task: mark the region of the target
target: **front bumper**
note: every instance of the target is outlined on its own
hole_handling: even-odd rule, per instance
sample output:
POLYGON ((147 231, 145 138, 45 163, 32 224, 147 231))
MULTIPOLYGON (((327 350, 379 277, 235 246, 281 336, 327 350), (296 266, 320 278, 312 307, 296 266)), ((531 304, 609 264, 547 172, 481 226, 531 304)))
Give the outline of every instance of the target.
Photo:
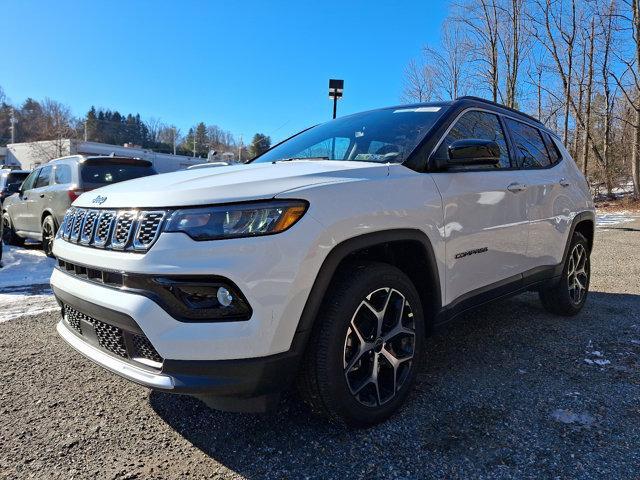
MULTIPOLYGON (((302 352, 302 338, 297 336, 290 350, 284 353, 258 358, 233 360, 201 361, 165 359, 155 368, 119 356, 77 333, 65 317, 57 323, 57 331, 68 344, 87 358, 118 375, 136 383, 156 390, 196 396, 215 408, 236 411, 265 411, 275 406, 281 393, 291 382, 296 372, 302 352)), ((63 310, 70 307, 88 317, 113 327, 136 331, 137 325, 134 321, 121 313, 89 303, 54 287, 54 293, 63 310)))

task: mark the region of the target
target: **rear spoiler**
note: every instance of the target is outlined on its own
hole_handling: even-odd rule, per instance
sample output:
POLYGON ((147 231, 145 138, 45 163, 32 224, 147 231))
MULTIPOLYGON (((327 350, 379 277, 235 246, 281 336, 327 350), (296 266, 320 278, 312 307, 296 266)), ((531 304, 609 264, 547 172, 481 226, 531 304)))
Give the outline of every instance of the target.
POLYGON ((152 167, 153 163, 150 161, 137 158, 125 157, 105 156, 87 157, 82 163, 85 165, 102 165, 115 164, 134 165, 144 167, 152 167))

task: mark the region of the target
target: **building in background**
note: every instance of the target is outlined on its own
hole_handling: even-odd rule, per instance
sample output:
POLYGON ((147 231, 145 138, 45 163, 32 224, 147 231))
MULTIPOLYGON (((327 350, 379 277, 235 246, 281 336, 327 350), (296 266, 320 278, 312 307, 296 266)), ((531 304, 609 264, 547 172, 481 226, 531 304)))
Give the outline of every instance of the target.
POLYGON ((71 139, 56 140, 8 144, 6 148, 6 158, 0 161, 8 166, 18 167, 25 170, 30 170, 55 158, 71 155, 111 155, 138 158, 151 161, 158 174, 184 169, 191 165, 200 164, 208 160, 196 157, 168 154, 155 152, 151 150, 125 144, 125 146, 115 145, 71 139))

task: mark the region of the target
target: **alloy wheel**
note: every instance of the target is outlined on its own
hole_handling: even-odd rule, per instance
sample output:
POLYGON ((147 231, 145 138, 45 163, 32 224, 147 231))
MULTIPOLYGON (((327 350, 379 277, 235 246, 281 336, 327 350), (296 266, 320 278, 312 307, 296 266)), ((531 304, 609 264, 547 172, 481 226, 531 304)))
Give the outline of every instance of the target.
POLYGON ((413 312, 409 303, 400 291, 390 288, 381 288, 370 293, 358 306, 350 322, 345 338, 343 360, 344 373, 350 392, 358 402, 370 407, 381 406, 394 398, 409 376, 413 363, 415 348, 415 326, 413 312))
POLYGON ((53 227, 50 221, 45 221, 43 224, 43 250, 47 255, 51 254, 52 250, 53 243, 54 237, 53 227))
POLYGON ((587 291, 589 276, 589 262, 587 253, 583 244, 577 243, 570 254, 567 274, 569 295, 573 303, 577 305, 581 303, 587 291))

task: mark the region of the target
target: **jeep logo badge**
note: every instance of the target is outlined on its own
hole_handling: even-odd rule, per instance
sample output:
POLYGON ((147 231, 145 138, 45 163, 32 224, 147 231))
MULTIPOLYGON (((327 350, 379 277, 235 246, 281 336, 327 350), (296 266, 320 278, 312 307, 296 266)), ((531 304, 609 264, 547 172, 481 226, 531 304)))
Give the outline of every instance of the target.
POLYGON ((106 203, 107 198, 106 196, 101 196, 99 195, 91 201, 95 204, 102 205, 105 201, 106 203))

